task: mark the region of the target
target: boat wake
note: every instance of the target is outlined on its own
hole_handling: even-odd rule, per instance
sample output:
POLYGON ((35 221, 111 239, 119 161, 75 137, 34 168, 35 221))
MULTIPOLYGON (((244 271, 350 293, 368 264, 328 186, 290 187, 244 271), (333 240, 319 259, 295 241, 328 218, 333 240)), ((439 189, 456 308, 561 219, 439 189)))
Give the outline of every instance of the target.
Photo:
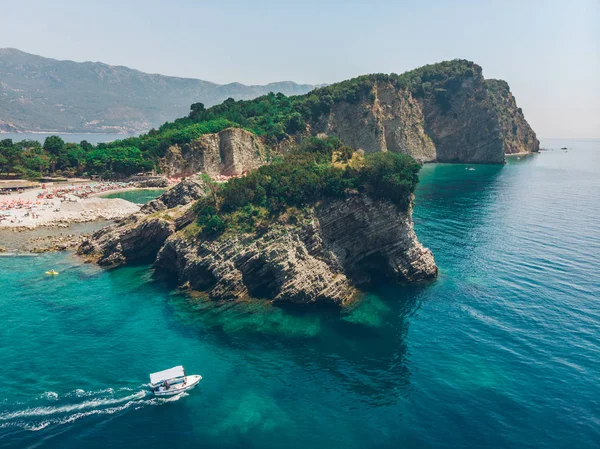
POLYGON ((50 426, 67 424, 89 416, 110 415, 131 410, 137 410, 144 407, 160 405, 169 402, 173 402, 188 395, 186 393, 166 398, 157 398, 147 389, 146 385, 142 385, 136 389, 124 388, 116 390, 111 388, 95 391, 75 390, 62 395, 51 391, 43 393, 35 400, 36 406, 24 408, 22 404, 4 404, 0 413, 0 429, 19 428, 31 431, 39 431, 50 426))

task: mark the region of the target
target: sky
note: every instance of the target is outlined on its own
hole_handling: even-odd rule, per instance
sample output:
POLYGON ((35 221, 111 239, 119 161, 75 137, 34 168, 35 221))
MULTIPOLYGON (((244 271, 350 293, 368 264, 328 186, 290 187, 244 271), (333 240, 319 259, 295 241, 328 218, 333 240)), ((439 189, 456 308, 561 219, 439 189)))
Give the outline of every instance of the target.
POLYGON ((367 73, 388 72, 400 73, 430 63, 457 58, 469 59, 482 66, 484 77, 505 79, 534 130, 543 138, 600 138, 600 0, 449 0, 289 1, 261 0, 247 1, 221 0, 209 2, 198 0, 105 0, 85 1, 0 0, 0 47, 11 47, 48 57, 78 61, 99 61, 114 65, 122 65, 153 73, 196 78, 222 83, 262 84, 284 80, 313 84, 330 83, 367 73))

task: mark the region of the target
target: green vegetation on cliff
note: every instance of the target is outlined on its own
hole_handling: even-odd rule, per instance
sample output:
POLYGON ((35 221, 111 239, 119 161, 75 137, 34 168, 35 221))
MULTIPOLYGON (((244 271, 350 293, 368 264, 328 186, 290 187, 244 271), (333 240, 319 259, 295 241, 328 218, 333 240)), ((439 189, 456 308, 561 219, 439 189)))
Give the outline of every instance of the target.
MULTIPOLYGON (((28 141, 17 143, 7 140, 0 142, 0 172, 11 172, 32 178, 50 172, 56 172, 63 175, 100 174, 106 177, 118 177, 158 167, 158 162, 172 145, 185 145, 203 134, 219 132, 230 127, 244 128, 263 138, 267 145, 274 145, 290 136, 305 135, 308 128, 330 111, 338 103, 375 102, 373 88, 378 82, 391 83, 395 88, 408 91, 415 97, 434 101, 442 111, 448 110, 452 96, 466 79, 481 75, 481 68, 470 61, 462 60, 453 60, 425 66, 402 74, 375 74, 362 76, 314 90, 304 95, 292 96, 270 93, 252 100, 235 101, 231 98, 218 105, 206 109, 202 103, 194 103, 188 116, 169 122, 138 137, 133 137, 93 146, 84 141, 79 144, 66 144, 57 138, 42 147, 34 142, 28 141)), ((496 85, 489 84, 493 96, 496 85)))
POLYGON ((389 82, 399 89, 407 89, 418 97, 433 97, 443 110, 448 104, 450 95, 459 88, 465 78, 473 77, 481 69, 472 62, 464 60, 453 60, 425 66, 402 74, 371 74, 344 81, 314 90, 304 95, 287 97, 282 94, 270 94, 246 101, 235 101, 231 98, 220 104, 207 109, 200 103, 192 104, 192 110, 188 117, 178 119, 169 126, 185 129, 193 124, 220 119, 225 119, 249 130, 260 136, 265 136, 268 143, 276 143, 289 135, 304 131, 306 124, 316 120, 322 115, 329 113, 334 104, 341 102, 356 103, 366 98, 373 101, 370 95, 374 85, 379 82, 389 82))
POLYGON ((229 229, 244 232, 251 232, 266 226, 280 214, 295 208, 301 208, 329 198, 344 198, 351 190, 364 192, 377 199, 387 199, 404 211, 409 207, 411 196, 418 182, 419 164, 410 156, 386 152, 376 153, 365 156, 344 145, 336 138, 321 139, 313 137, 304 140, 301 145, 281 159, 260 168, 241 178, 235 178, 220 186, 212 185, 211 194, 196 203, 196 209, 200 231, 204 237, 214 237, 229 229))
POLYGON ((216 119, 181 127, 175 126, 171 123, 166 123, 157 130, 152 130, 147 134, 106 143, 100 143, 94 146, 85 140, 79 143, 66 143, 58 136, 49 136, 42 145, 36 141, 26 140, 14 143, 11 139, 0 140, 0 173, 12 173, 29 178, 35 178, 50 172, 73 176, 85 173, 102 175, 108 178, 123 176, 154 169, 158 158, 162 156, 171 145, 188 143, 204 134, 216 133, 230 127, 240 126, 225 119, 216 119))

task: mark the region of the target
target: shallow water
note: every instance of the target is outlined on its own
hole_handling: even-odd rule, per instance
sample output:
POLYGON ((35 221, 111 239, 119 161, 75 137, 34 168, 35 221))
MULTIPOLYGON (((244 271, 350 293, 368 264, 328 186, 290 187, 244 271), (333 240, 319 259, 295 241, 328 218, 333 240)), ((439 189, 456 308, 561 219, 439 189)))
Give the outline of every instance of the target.
POLYGON ((113 221, 100 219, 95 221, 82 223, 73 223, 65 227, 43 227, 22 231, 16 231, 9 229, 0 229, 0 245, 8 251, 0 254, 0 256, 10 256, 15 251, 21 251, 28 247, 28 243, 31 239, 35 239, 49 236, 53 237, 84 234, 91 233, 113 223, 113 221))
POLYGON ((383 288, 345 312, 284 310, 257 303, 218 305, 184 297, 153 281, 146 266, 107 271, 84 264, 68 253, 24 258, 0 258, 0 360, 4 361, 3 394, 0 398, 0 447, 236 447, 253 448, 308 447, 378 448, 469 447, 535 448, 597 447, 600 440, 600 302, 600 175, 600 141, 546 141, 543 146, 558 149, 496 166, 430 165, 423 168, 414 216, 419 238, 434 251, 441 278, 427 287, 383 288), (180 364, 205 378, 189 395, 169 401, 153 399, 146 389, 147 373, 180 364), (52 267, 62 274, 47 278, 43 272, 52 267))
POLYGON ((134 189, 132 190, 119 191, 102 195, 103 198, 120 198, 131 202, 137 204, 144 204, 154 199, 163 193, 167 189, 134 189))

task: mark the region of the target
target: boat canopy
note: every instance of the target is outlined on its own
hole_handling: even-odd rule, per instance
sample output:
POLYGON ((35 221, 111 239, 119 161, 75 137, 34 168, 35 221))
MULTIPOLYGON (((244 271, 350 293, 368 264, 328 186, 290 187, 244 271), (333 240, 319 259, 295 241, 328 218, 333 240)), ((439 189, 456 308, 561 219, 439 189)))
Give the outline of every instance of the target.
POLYGON ((176 366, 169 369, 154 373, 150 373, 150 382, 155 385, 163 382, 166 380, 185 376, 184 366, 176 366))

